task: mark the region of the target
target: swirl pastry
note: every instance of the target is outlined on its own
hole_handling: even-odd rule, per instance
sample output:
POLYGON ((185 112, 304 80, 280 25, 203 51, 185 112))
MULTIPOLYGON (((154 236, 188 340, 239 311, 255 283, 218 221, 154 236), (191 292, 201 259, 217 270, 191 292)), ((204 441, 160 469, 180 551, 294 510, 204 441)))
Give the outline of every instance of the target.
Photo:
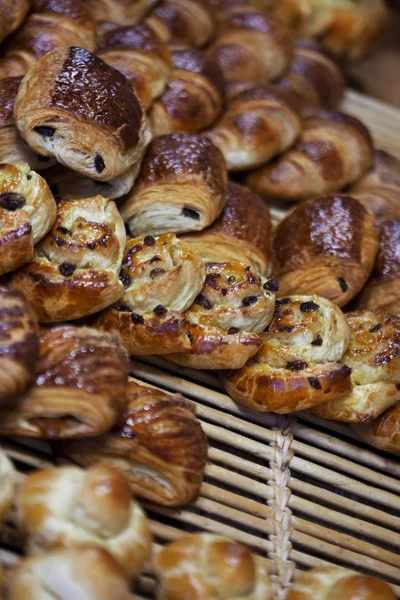
POLYGON ((274 239, 274 248, 279 277, 281 295, 312 293, 325 297, 340 306, 347 304, 361 289, 367 280, 373 267, 375 257, 379 249, 379 238, 372 212, 353 197, 336 194, 306 201, 297 207, 278 225, 274 239))
POLYGON ((35 64, 21 83, 14 106, 17 127, 21 135, 33 150, 39 154, 56 158, 58 162, 90 178, 102 181, 108 181, 123 174, 140 162, 150 137, 146 119, 138 101, 128 81, 123 75, 83 48, 72 47, 55 50, 45 55, 35 64))
POLYGON ((119 279, 126 239, 124 225, 114 202, 98 197, 64 201, 59 206, 56 221, 49 234, 36 246, 32 262, 11 275, 11 287, 24 291, 33 305, 40 322, 50 322, 77 319, 99 311, 119 300, 123 293, 123 286, 119 279))
POLYGON ((331 401, 312 409, 313 413, 323 418, 332 419, 356 423, 371 421, 400 400, 400 318, 380 311, 360 311, 346 314, 351 333, 350 343, 342 360, 352 370, 351 377, 354 386, 351 393, 340 399, 331 401))
POLYGON ((272 587, 260 557, 251 554, 248 548, 225 537, 204 533, 200 534, 187 535, 173 542, 159 552, 153 559, 153 571, 158 581, 156 596, 157 600, 167 600, 172 597, 176 600, 185 600, 196 597, 209 600, 231 600, 235 598, 242 598, 248 600, 273 600, 272 587))
POLYGON ((222 152, 229 171, 245 170, 260 166, 291 147, 300 133, 302 124, 297 104, 294 97, 291 93, 273 86, 259 85, 236 95, 229 103, 226 112, 213 128, 205 134, 222 152))
POLYGON ((86 0, 87 6, 93 19, 99 22, 110 22, 125 26, 136 25, 158 0, 86 0))
POLYGON ((151 535, 146 517, 139 505, 132 499, 128 482, 119 472, 107 467, 93 467, 86 471, 74 466, 64 466, 35 472, 27 476, 20 487, 17 499, 17 523, 26 538, 26 548, 29 555, 62 547, 72 547, 93 546, 102 548, 110 553, 120 565, 127 576, 132 577, 138 574, 151 553, 151 535))
POLYGON ((357 119, 341 113, 333 112, 321 112, 305 120, 302 134, 296 145, 272 163, 264 166, 250 174, 247 179, 247 184, 255 191, 263 195, 289 202, 306 199, 317 195, 339 191, 362 177, 372 167, 372 142, 367 129, 357 119))
POLYGON ((365 442, 383 451, 396 453, 400 453, 400 401, 387 410, 376 419, 371 422, 361 423, 352 425, 353 431, 365 442))
POLYGON ((28 164, 21 163, 16 165, 0 165, 0 275, 7 273, 29 262, 34 257, 34 245, 40 241, 50 230, 56 218, 56 204, 52 194, 45 180, 29 168, 28 164))
POLYGON ((209 127, 218 117, 221 112, 224 101, 224 93, 223 74, 216 60, 200 51, 195 49, 183 48, 175 50, 172 54, 173 62, 173 71, 165 92, 154 104, 150 113, 150 121, 153 135, 157 136, 172 133, 196 133, 209 127))
POLYGON ((347 348, 350 338, 350 330, 344 315, 338 307, 322 297, 314 296, 294 296, 277 300, 275 315, 268 328, 261 334, 262 346, 258 353, 240 370, 227 371, 223 374, 225 387, 230 396, 238 403, 254 410, 284 414, 312 407, 348 394, 352 388, 349 367, 340 362, 347 348))
POLYGON ((0 7, 0 42, 4 41, 4 38, 17 29, 23 22, 29 9, 29 0, 2 0, 0 7))
MULTIPOLYGON (((13 504, 15 496, 17 479, 16 471, 12 462, 8 458, 4 451, 0 448, 0 525, 2 525, 13 504)), ((1 571, 0 574, 0 593, 1 591, 1 571)))
POLYGON ((208 139, 188 134, 172 134, 156 138, 150 146, 145 157, 139 177, 133 189, 121 207, 121 214, 133 236, 144 234, 158 235, 168 231, 179 232, 202 230, 213 223, 221 213, 226 201, 227 175, 224 159, 219 150, 208 139))
POLYGON ((40 337, 40 356, 36 371, 36 383, 19 401, 15 407, 8 409, 0 409, 0 433, 9 436, 17 435, 47 439, 61 439, 99 435, 111 429, 125 404, 129 363, 127 355, 122 346, 118 337, 114 334, 84 327, 60 326, 51 329, 43 330, 40 337))
POLYGON ((94 464, 114 467, 122 472, 128 480, 134 494, 148 501, 165 506, 182 506, 195 500, 199 494, 207 458, 207 439, 194 413, 196 406, 178 394, 170 395, 156 389, 146 387, 130 382, 128 392, 128 404, 117 427, 108 435, 91 439, 73 440, 63 443, 63 453, 81 466, 87 467, 94 464))

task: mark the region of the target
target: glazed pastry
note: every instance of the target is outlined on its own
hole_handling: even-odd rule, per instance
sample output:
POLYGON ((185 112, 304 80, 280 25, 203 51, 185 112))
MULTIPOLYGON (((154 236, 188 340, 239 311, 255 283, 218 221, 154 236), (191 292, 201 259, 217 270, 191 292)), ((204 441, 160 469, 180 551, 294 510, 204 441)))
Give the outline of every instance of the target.
POLYGON ((380 415, 377 419, 366 423, 352 425, 353 431, 365 442, 383 451, 396 453, 400 453, 400 402, 399 402, 380 415))
POLYGON ((186 45, 190 47, 202 47, 210 41, 215 32, 215 24, 213 14, 208 4, 207 0, 160 0, 150 13, 145 23, 165 42, 176 45, 186 45))
POLYGON ((156 138, 150 146, 145 157, 139 177, 133 189, 120 209, 123 218, 133 236, 145 234, 156 235, 169 231, 180 232, 201 230, 213 223, 222 211, 226 200, 227 175, 224 159, 219 150, 207 139, 187 134, 172 134, 156 138))
POLYGON ((140 102, 143 109, 148 110, 155 98, 162 94, 169 79, 172 68, 171 54, 167 46, 160 41, 156 35, 149 28, 142 25, 137 25, 115 29, 104 35, 97 54, 102 60, 122 73, 130 82, 134 91, 140 102))
POLYGON ((120 567, 110 554, 101 548, 88 546, 80 548, 59 548, 47 553, 24 559, 8 573, 6 588, 9 600, 50 600, 49 592, 56 598, 64 599, 107 600, 134 600, 134 596, 130 593, 128 584, 120 567))
MULTIPOLYGON (((13 464, 9 459, 0 446, 0 525, 3 524, 13 504, 15 496, 17 479, 17 474, 13 464)), ((1 571, 0 573, 0 592, 1 590, 1 571)))
POLYGON ((345 315, 351 330, 350 344, 342 360, 352 370, 351 377, 354 387, 350 394, 338 400, 327 402, 312 409, 313 413, 323 418, 356 423, 363 422, 370 422, 400 400, 400 318, 380 311, 359 311, 345 315))
POLYGON ((260 85, 236 95, 229 103, 226 111, 219 122, 205 135, 210 140, 221 150, 229 171, 248 170, 262 165, 291 147, 301 132, 302 121, 299 115, 298 104, 291 93, 273 86, 260 85))
POLYGON ((14 106, 16 124, 21 135, 33 150, 39 154, 56 158, 58 162, 92 179, 107 181, 121 175, 140 162, 150 138, 146 118, 128 81, 123 75, 83 48, 71 47, 50 52, 38 61, 21 83, 14 106))
POLYGON ((32 262, 11 275, 11 286, 24 292, 32 303, 40 322, 51 322, 77 319, 99 311, 119 300, 123 293, 123 286, 119 278, 126 238, 124 225, 114 202, 98 197, 64 201, 59 205, 56 221, 49 234, 36 246, 32 262))
POLYGON ((17 291, 0 287, 0 409, 6 406, 11 406, 15 403, 17 396, 24 392, 35 377, 36 363, 39 351, 38 326, 32 309, 22 294, 17 291))
POLYGON ((231 397, 238 403, 254 410, 284 414, 308 408, 348 394, 352 388, 350 373, 350 368, 341 362, 350 340, 350 330, 345 317, 338 307, 322 297, 314 296, 293 296, 277 300, 275 315, 268 328, 261 334, 262 346, 258 353, 240 370, 226 371, 223 375, 225 388, 231 397))
POLYGON ((0 43, 7 36, 19 27, 23 22, 29 9, 29 0, 2 0, 0 7, 0 43))
POLYGON ((340 306, 347 304, 361 289, 370 275, 379 246, 379 239, 372 212, 353 197, 335 194, 307 201, 299 205, 278 225, 274 241, 274 248, 281 295, 312 293, 325 297, 340 306))
POLYGON ((195 500, 199 494, 207 458, 207 439, 195 415, 195 404, 186 400, 179 394, 170 395, 156 389, 145 387, 130 381, 129 386, 127 407, 117 427, 108 435, 92 439, 72 440, 63 444, 63 454, 85 468, 94 464, 114 467, 122 472, 129 482, 133 493, 145 500, 166 506, 182 506, 195 500))
POLYGON ((203 130, 210 126, 220 115, 224 101, 224 91, 223 74, 216 60, 200 51, 195 49, 184 48, 175 50, 172 54, 174 68, 166 90, 159 100, 155 102, 150 113, 150 120, 153 136, 157 136, 172 133, 195 133, 203 130))
POLYGON ((29 168, 28 164, 21 163, 16 165, 0 165, 0 217, 1 221, 0 240, 0 275, 7 273, 29 262, 34 257, 34 246, 49 232, 56 218, 56 204, 52 194, 45 180, 29 168))
POLYGON ((127 355, 122 346, 118 337, 113 333, 99 331, 85 327, 59 326, 52 329, 44 329, 40 336, 40 356, 36 371, 36 383, 19 401, 15 407, 8 409, 0 409, 0 434, 11 436, 23 436, 47 439, 61 439, 99 435, 111 429, 125 405, 129 363, 127 355))
POLYGON ((249 358, 255 354, 262 344, 258 334, 269 324, 273 315, 275 299, 270 284, 247 265, 241 262, 227 262, 223 263, 206 263, 206 278, 204 287, 192 306, 185 314, 191 347, 189 352, 168 355, 168 359, 178 364, 198 369, 218 369, 241 368, 249 358))
POLYGON ((86 0, 86 2, 92 18, 99 22, 113 22, 122 26, 136 25, 146 13, 158 0, 86 0))
POLYGON ((246 182, 253 190, 263 195, 289 202, 306 199, 317 195, 339 191, 362 177, 372 167, 372 143, 368 131, 360 121, 343 113, 329 112, 321 112, 305 120, 302 134, 296 145, 271 164, 262 167, 249 175, 246 182))
MULTIPOLYGON (((272 253, 271 246, 272 230, 269 210, 267 205, 255 194, 246 188, 230 182, 228 186, 225 206, 219 218, 209 227, 201 232, 185 234, 181 237, 193 250, 200 257, 206 262, 216 262, 243 261, 258 273, 266 277, 270 274, 272 253)), ((278 288, 276 282, 270 284, 270 290, 276 292, 278 288)))
POLYGON ((132 499, 128 481, 117 471, 108 467, 93 467, 86 471, 75 466, 65 466, 35 472, 27 476, 20 487, 17 497, 17 523, 26 540, 25 544, 28 555, 61 547, 96 546, 108 551, 120 565, 127 576, 132 577, 139 573, 151 552, 151 534, 146 517, 139 505, 132 499))
POLYGON ((201 534, 186 535, 163 548, 153 559, 153 571, 158 581, 156 596, 157 600, 167 600, 173 597, 176 600, 186 600, 194 597, 210 600, 230 600, 242 598, 248 600, 272 600, 272 587, 261 558, 251 554, 247 547, 225 537, 203 533, 201 534))

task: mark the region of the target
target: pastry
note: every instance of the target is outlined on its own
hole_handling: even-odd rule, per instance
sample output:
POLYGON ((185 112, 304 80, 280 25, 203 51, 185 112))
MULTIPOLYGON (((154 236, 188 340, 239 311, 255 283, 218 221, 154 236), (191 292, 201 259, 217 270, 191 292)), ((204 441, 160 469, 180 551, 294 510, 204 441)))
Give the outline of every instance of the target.
POLYGON ((0 43, 7 36, 19 27, 23 22, 29 9, 29 0, 2 0, 0 7, 0 43))
POLYGON ((157 600, 186 600, 197 597, 206 600, 231 600, 238 598, 249 600, 273 600, 272 587, 261 558, 252 554, 247 547, 227 538, 206 533, 183 536, 162 549, 153 559, 153 571, 158 581, 156 596, 157 600))
POLYGON ((205 269, 201 259, 194 254, 189 247, 172 233, 166 233, 157 238, 148 235, 128 240, 126 245, 120 279, 124 287, 124 294, 118 303, 99 314, 95 321, 95 326, 105 330, 117 330, 128 352, 133 355, 168 354, 172 352, 185 351, 191 348, 183 312, 189 308, 204 285, 205 269))
POLYGON ((32 303, 40 322, 51 322, 77 319, 99 311, 119 300, 123 293, 123 286, 119 279, 126 239, 124 225, 114 202, 98 197, 63 201, 58 208, 56 221, 49 234, 36 246, 32 262, 11 275, 11 286, 24 292, 32 303))
POLYGON ((86 2, 92 18, 99 22, 113 22, 123 26, 127 26, 134 25, 139 22, 146 13, 158 0, 86 0, 86 2))
POLYGON ((127 355, 122 346, 118 337, 114 333, 102 332, 86 327, 58 326, 51 329, 44 329, 40 336, 40 355, 36 370, 36 382, 13 408, 0 408, 0 434, 11 436, 23 436, 47 439, 61 439, 99 435, 111 429, 125 405, 129 363, 127 355))
POLYGON ((226 201, 227 176, 225 162, 219 150, 208 139, 188 134, 172 134, 156 138, 150 146, 145 157, 140 174, 133 189, 120 209, 123 218, 133 236, 145 234, 156 235, 169 231, 180 232, 201 230, 212 224, 221 213, 226 201))
POLYGON ((39 154, 56 158, 58 162, 92 179, 107 181, 121 175, 140 162, 150 138, 146 118, 128 81, 123 75, 89 52, 79 47, 57 49, 45 55, 31 69, 21 83, 14 105, 16 124, 21 135, 33 150, 39 154))
POLYGON ((63 454, 80 465, 86 467, 94 464, 114 467, 122 472, 129 482, 134 494, 148 501, 165 506, 182 506, 195 500, 199 494, 207 458, 207 439, 195 415, 195 404, 186 400, 179 394, 170 395, 156 389, 145 387, 130 381, 128 391, 128 404, 116 428, 107 435, 91 439, 71 440, 63 444, 63 454))
POLYGON ((29 168, 28 164, 20 163, 16 165, 0 165, 0 217, 1 221, 0 240, 0 275, 11 271, 29 262, 34 257, 34 247, 50 230, 56 218, 56 204, 52 194, 45 180, 29 168))
POLYGON ((324 297, 341 306, 347 304, 361 289, 370 275, 379 246, 379 237, 372 212, 353 197, 335 194, 306 201, 298 206, 278 225, 274 239, 274 248, 281 295, 313 293, 324 297))
MULTIPOLYGON (((3 524, 13 504, 16 490, 17 476, 14 466, 0 446, 0 526, 3 524)), ((1 571, 0 573, 0 593, 1 591, 1 571)))
POLYGON ((146 20, 146 24, 151 27, 156 34, 165 42, 175 45, 186 45, 190 47, 202 47, 210 41, 215 32, 215 24, 213 14, 207 0, 160 0, 152 10, 146 20))
POLYGON ((228 171, 237 171, 255 168, 269 161, 275 156, 284 152, 293 145, 300 133, 302 124, 296 100, 292 93, 274 86, 259 85, 236 95, 229 103, 226 111, 222 117, 210 131, 205 134, 223 153, 228 171))
POLYGON ((351 377, 353 384, 352 392, 340 399, 327 402, 312 409, 313 413, 323 418, 355 423, 372 421, 390 407, 400 401, 400 318, 380 311, 358 311, 346 315, 351 332, 350 344, 342 360, 351 370, 351 377))
POLYGON ((304 120, 303 132, 297 144, 272 163, 264 166, 250 174, 246 180, 251 189, 263 195, 276 198, 288 202, 307 199, 313 196, 340 191, 362 177, 372 167, 372 143, 368 131, 360 121, 343 113, 331 112, 321 112, 304 120))
POLYGON ((216 60, 199 50, 187 48, 180 48, 172 52, 173 70, 165 92, 154 104, 149 115, 152 131, 154 136, 162 135, 170 133, 195 133, 210 127, 220 114, 224 103, 224 91, 223 74, 216 60))
POLYGON ((352 425, 353 431, 365 442, 383 451, 396 453, 400 453, 400 401, 387 410, 376 419, 369 422, 356 424, 352 425))
POLYGON ((314 296, 293 296, 277 300, 276 305, 275 316, 267 329, 261 334, 262 346, 258 353, 241 369, 223 372, 224 385, 230 396, 238 403, 254 410, 284 414, 308 408, 344 396, 351 392, 352 386, 350 375, 351 371, 342 361, 350 339, 350 330, 345 317, 338 307, 322 297, 314 296))
POLYGON ((132 577, 139 573, 151 552, 151 535, 146 516, 138 504, 132 499, 128 481, 116 470, 103 466, 92 467, 86 471, 74 466, 48 468, 28 475, 20 486, 16 501, 17 524, 25 539, 25 545, 28 555, 63 547, 96 546, 108 551, 120 565, 127 576, 132 577))
POLYGON ((247 12, 261 12, 266 14, 270 13, 276 0, 210 0, 218 22, 223 28, 224 23, 233 15, 246 11, 247 12))

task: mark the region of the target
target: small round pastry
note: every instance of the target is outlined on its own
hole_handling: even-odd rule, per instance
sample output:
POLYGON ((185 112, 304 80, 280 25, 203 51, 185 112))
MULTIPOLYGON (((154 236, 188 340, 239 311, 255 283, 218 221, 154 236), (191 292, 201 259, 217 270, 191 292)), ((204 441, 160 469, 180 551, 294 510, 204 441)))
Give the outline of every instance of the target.
POLYGON ((387 409, 400 401, 400 317, 379 311, 358 311, 346 315, 351 332, 350 342, 347 350, 342 359, 345 364, 352 369, 351 377, 353 384, 353 391, 343 398, 325 403, 312 409, 313 414, 325 418, 355 423, 370 422, 378 417, 387 409))
POLYGON ((342 361, 350 339, 350 330, 345 317, 338 307, 322 297, 314 296, 294 296, 277 300, 276 305, 275 316, 267 329, 261 334, 262 346, 258 353, 241 369, 223 372, 224 385, 230 396, 238 403, 254 410, 281 414, 285 414, 315 406, 348 394, 352 388, 350 375, 351 371, 342 361))
POLYGON ((99 22, 113 22, 122 26, 130 25, 134 25, 139 22, 146 13, 158 0, 86 0, 87 7, 93 19, 99 22))
POLYGON ((123 343, 130 354, 136 355, 161 354, 189 350, 190 340, 187 333, 184 311, 189 308, 204 285, 205 269, 201 259, 196 256, 189 247, 172 233, 166 233, 157 238, 149 235, 131 239, 126 244, 120 280, 124 286, 124 293, 118 304, 103 311, 95 320, 95 325, 101 329, 118 331, 123 343))
POLYGON ((400 453, 400 401, 384 412, 376 419, 370 422, 354 424, 352 426, 353 431, 365 442, 383 451, 396 453, 400 453))
POLYGON ((123 286, 119 279, 126 239, 125 227, 115 204, 98 195, 98 197, 63 201, 59 206, 56 221, 49 234, 36 246, 32 262, 10 276, 11 286, 24 292, 32 303, 40 322, 51 322, 77 319, 99 311, 119 300, 123 293, 123 286))
POLYGON ((0 165, 0 275, 14 270, 32 260, 34 255, 34 247, 50 230, 56 218, 56 204, 46 181, 35 172, 30 170, 29 164, 20 163, 16 165, 0 165))
POLYGON ((7 36, 19 27, 23 22, 29 10, 29 0, 2 0, 0 7, 0 43, 7 36))
POLYGON ((271 583, 263 565, 261 558, 252 554, 247 547, 225 537, 203 533, 183 536, 162 549, 153 559, 153 571, 158 581, 156 596, 157 600, 187 600, 195 597, 203 600, 230 600, 242 598, 248 600, 273 600, 271 583))
MULTIPOLYGON (((17 474, 14 466, 0 446, 0 526, 3 524, 13 504, 15 497, 17 478, 17 474)), ((2 591, 1 584, 1 571, 0 574, 0 592, 2 591)))

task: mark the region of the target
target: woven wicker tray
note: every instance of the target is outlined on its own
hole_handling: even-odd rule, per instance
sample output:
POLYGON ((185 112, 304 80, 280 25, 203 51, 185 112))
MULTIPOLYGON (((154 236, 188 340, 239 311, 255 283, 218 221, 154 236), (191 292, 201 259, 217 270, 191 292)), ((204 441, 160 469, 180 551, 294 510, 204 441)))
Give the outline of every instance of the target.
MULTIPOLYGON (((276 600, 282 600, 296 572, 316 566, 335 564, 382 577, 393 585, 400 599, 400 462, 398 458, 371 449, 359 442, 346 425, 320 420, 307 414, 284 416, 257 413, 239 408, 222 390, 218 378, 211 373, 199 372, 174 366, 161 358, 132 362, 132 375, 138 382, 145 382, 171 392, 179 392, 197 402, 197 415, 209 439, 209 459, 201 496, 195 504, 183 509, 167 509, 145 504, 152 523, 156 547, 180 536, 182 532, 207 531, 218 533, 248 544, 254 552, 263 557, 273 582, 276 600)), ((400 157, 400 111, 354 93, 349 93, 344 103, 344 110, 361 118, 371 129, 376 146, 400 157)), ((42 468, 51 464, 51 454, 46 444, 26 441, 3 441, 2 445, 18 467, 21 477, 32 469, 42 468)), ((20 540, 11 519, 0 532, 0 560, 6 565, 12 565, 20 556, 20 540)), ((147 570, 138 580, 136 597, 140 600, 154 598, 154 581, 147 570)), ((282 215, 282 209, 275 209, 275 219, 282 215)))

